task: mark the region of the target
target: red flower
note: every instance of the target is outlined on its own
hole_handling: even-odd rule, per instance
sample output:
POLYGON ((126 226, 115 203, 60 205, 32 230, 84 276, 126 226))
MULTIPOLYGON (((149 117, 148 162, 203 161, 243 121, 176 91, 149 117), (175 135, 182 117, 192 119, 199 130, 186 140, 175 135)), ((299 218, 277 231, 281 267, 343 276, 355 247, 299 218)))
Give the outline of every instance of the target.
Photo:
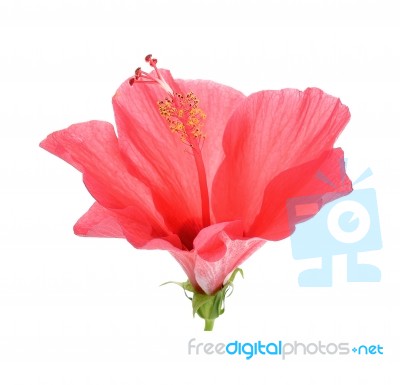
POLYGON ((283 239, 293 232, 297 223, 311 217, 326 203, 351 192, 351 182, 344 173, 342 149, 333 149, 334 142, 350 118, 349 110, 337 99, 316 88, 309 88, 303 92, 293 89, 258 92, 247 97, 235 89, 209 81, 173 79, 169 71, 157 69, 156 60, 149 55, 146 59, 155 70, 150 74, 137 69, 134 77, 124 82, 115 94, 113 101, 118 137, 110 123, 97 121, 76 124, 48 136, 41 144, 43 148, 65 160, 82 172, 84 183, 96 202, 74 227, 76 235, 125 238, 136 248, 168 250, 182 266, 195 292, 212 295, 218 292, 230 273, 266 241, 283 239), (300 216, 292 215, 288 202, 303 196, 313 210, 300 216))

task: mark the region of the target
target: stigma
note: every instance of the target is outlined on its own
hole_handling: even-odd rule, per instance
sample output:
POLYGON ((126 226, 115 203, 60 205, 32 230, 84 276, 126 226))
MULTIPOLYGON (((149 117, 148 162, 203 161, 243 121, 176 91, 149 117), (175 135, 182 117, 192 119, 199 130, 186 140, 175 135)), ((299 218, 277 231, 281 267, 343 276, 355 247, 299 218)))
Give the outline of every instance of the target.
POLYGON ((129 79, 129 83, 132 87, 136 83, 144 83, 158 85, 167 93, 164 99, 157 102, 160 115, 164 118, 170 130, 178 135, 182 142, 193 148, 199 149, 199 143, 206 138, 202 130, 206 116, 205 112, 199 107, 199 100, 193 92, 183 93, 174 91, 164 78, 157 67, 157 59, 153 58, 152 55, 147 55, 144 60, 155 70, 151 73, 144 72, 139 66, 135 71, 135 75, 129 79))
POLYGON ((144 71, 139 66, 135 71, 135 75, 129 79, 129 83, 131 86, 135 83, 147 83, 151 84, 152 83, 157 84, 163 88, 169 95, 173 96, 174 93, 172 89, 163 77, 157 67, 157 59, 153 58, 151 54, 150 54, 145 57, 145 61, 153 68, 155 72, 155 76, 144 71))

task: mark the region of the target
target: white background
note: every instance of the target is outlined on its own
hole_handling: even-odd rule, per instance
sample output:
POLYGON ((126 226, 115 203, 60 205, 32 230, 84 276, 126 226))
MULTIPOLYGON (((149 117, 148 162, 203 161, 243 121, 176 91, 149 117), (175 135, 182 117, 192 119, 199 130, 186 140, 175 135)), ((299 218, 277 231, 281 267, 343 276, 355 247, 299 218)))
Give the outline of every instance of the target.
POLYGON ((398 230, 399 172, 399 132, 400 30, 396 1, 289 1, 209 1, 91 1, 0 0, 0 383, 5 385, 162 384, 246 383, 279 384, 399 384, 398 361, 400 356, 399 307, 400 272, 398 230), (226 314, 217 321, 213 334, 202 332, 202 321, 191 318, 191 306, 177 286, 158 287, 161 282, 186 279, 177 263, 165 252, 136 251, 124 240, 77 238, 71 227, 93 202, 76 170, 37 147, 47 134, 76 122, 94 119, 113 121, 111 97, 121 82, 132 74, 147 53, 153 53, 162 67, 170 68, 175 77, 212 79, 249 93, 264 89, 319 87, 341 98, 350 108, 353 117, 338 143, 349 159, 349 175, 355 178, 370 166, 375 174, 358 187, 376 188, 384 249, 363 256, 382 270, 381 283, 347 283, 345 256, 334 258, 333 288, 298 288, 297 274, 317 262, 292 260, 289 240, 267 244, 244 264, 245 280, 237 279, 234 295, 228 299, 226 314), (383 344, 384 356, 297 356, 283 361, 275 357, 255 357, 248 362, 242 356, 187 356, 187 341, 195 336, 198 342, 258 341, 286 340, 383 344))

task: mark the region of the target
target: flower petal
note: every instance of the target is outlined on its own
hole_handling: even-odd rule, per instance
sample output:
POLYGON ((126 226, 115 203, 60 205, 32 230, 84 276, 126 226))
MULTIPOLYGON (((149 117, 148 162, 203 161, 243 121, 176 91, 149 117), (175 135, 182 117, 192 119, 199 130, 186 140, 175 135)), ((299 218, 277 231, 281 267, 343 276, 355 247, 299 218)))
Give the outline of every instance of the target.
POLYGON ((225 280, 230 273, 246 259, 266 242, 262 239, 254 237, 250 239, 243 237, 243 227, 240 221, 220 223, 205 228, 199 233, 194 242, 194 249, 191 251, 176 250, 170 252, 182 265, 182 261, 192 261, 192 274, 188 275, 191 282, 195 289, 203 291, 208 294, 212 294, 221 288, 225 280))
POLYGON ((129 213, 131 225, 136 224, 137 231, 135 238, 135 245, 139 247, 147 243, 150 239, 167 236, 169 234, 166 230, 162 219, 153 205, 150 190, 128 172, 120 154, 117 139, 112 125, 106 122, 96 121, 91 121, 85 123, 75 124, 66 129, 52 133, 41 143, 41 147, 68 162, 82 172, 84 182, 88 190, 100 205, 107 209, 112 210, 119 216, 124 217, 125 211, 129 213))
POLYGON ((285 171, 274 178, 265 190, 262 206, 259 214, 248 233, 270 240, 278 240, 288 237, 294 230, 297 223, 302 222, 312 217, 321 209, 323 205, 342 196, 349 194, 352 190, 352 184, 345 172, 343 156, 343 151, 339 148, 325 152, 317 159, 285 171))
POLYGON ((95 237, 101 237, 124 238, 124 235, 116 217, 111 210, 106 209, 96 202, 95 202, 87 212, 77 222, 74 227, 75 235, 95 237))
MULTIPOLYGON (((120 148, 130 172, 134 177, 142 181, 152 192, 153 201, 158 211, 162 214, 169 229, 178 235, 186 243, 186 247, 190 249, 195 236, 202 226, 201 213, 201 203, 197 170, 191 149, 180 140, 179 135, 172 133, 159 113, 157 102, 164 99, 168 95, 158 85, 145 83, 134 83, 132 87, 127 81, 121 85, 113 99, 113 103, 119 138, 120 148)), ((162 71, 163 75, 169 80, 169 85, 176 87, 168 71, 162 71)))
POLYGON ((226 221, 242 219, 246 234, 259 212, 263 201, 265 188, 275 177, 284 171, 319 157, 325 151, 332 148, 336 139, 350 118, 348 108, 341 104, 340 100, 328 95, 315 87, 302 92, 292 89, 277 91, 263 91, 249 96, 237 109, 228 123, 223 140, 223 145, 226 156, 216 175, 213 187, 212 207, 218 221, 226 221))

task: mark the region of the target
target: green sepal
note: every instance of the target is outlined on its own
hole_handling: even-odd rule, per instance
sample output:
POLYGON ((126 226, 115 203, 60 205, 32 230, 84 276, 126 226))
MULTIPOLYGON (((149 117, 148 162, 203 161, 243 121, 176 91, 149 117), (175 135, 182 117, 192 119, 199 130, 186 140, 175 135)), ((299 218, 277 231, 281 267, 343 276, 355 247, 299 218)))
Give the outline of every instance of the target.
POLYGON ((192 303, 193 311, 193 316, 197 313, 201 318, 206 319, 210 319, 214 320, 224 313, 224 306, 225 294, 226 294, 224 290, 220 290, 214 295, 199 294, 197 293, 194 294, 192 303))
POLYGON ((181 282, 173 281, 169 281, 159 285, 162 286, 169 284, 175 284, 183 288, 185 291, 189 291, 190 292, 195 293, 195 290, 190 282, 191 281, 181 282))
POLYGON ((224 286, 224 287, 228 285, 233 286, 233 282, 237 274, 239 272, 244 280, 244 274, 242 269, 240 268, 236 268, 231 275, 227 282, 224 286))
POLYGON ((225 309, 225 298, 233 293, 229 293, 229 289, 233 288, 233 282, 237 274, 240 273, 242 277, 244 277, 242 269, 236 268, 231 275, 224 286, 217 292, 211 295, 196 292, 193 286, 189 281, 183 282, 170 281, 163 284, 161 286, 171 283, 175 284, 183 288, 187 297, 192 301, 193 316, 197 315, 205 320, 205 331, 212 331, 214 320, 224 313, 225 309), (186 292, 190 292, 193 293, 193 298, 189 297, 186 292))

